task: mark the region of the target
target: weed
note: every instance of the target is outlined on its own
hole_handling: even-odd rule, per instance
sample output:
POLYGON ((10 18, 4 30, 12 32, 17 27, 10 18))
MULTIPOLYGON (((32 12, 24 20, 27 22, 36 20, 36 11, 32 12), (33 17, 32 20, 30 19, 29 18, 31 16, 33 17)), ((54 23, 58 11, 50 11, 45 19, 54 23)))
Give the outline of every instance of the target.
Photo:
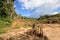
POLYGON ((2 29, 0 29, 0 34, 6 33, 7 31, 8 30, 2 29))

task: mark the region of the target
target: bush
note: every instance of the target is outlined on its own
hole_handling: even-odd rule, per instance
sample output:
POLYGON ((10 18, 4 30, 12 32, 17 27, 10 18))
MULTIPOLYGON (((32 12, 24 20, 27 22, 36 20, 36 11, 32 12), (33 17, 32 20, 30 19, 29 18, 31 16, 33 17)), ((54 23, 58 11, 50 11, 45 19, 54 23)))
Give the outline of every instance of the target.
POLYGON ((11 23, 12 21, 13 20, 9 17, 5 18, 0 18, 0 20, 4 20, 3 21, 11 23))
POLYGON ((0 34, 6 33, 7 31, 8 30, 2 29, 0 29, 0 34))
POLYGON ((12 19, 10 18, 0 18, 0 28, 10 27, 12 22, 12 19))

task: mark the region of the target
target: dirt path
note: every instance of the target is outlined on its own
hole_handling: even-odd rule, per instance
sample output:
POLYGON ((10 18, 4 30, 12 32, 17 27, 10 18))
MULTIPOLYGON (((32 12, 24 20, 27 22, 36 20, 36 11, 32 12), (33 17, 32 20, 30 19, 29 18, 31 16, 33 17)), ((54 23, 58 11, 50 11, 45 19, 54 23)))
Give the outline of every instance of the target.
POLYGON ((12 27, 15 27, 17 25, 21 26, 22 25, 25 23, 21 20, 14 20, 12 23, 12 27))

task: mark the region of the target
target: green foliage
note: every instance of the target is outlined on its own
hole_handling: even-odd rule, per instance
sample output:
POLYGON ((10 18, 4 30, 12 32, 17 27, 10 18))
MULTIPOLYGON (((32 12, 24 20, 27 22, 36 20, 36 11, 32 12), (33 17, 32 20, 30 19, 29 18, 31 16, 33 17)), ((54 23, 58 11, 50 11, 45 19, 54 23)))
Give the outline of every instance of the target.
POLYGON ((12 23, 10 22, 12 22, 12 18, 8 17, 6 18, 0 18, 2 20, 6 22, 12 23))
POLYGON ((13 1, 15 0, 4 0, 0 0, 0 17, 6 18, 7 16, 11 17, 14 16, 14 13, 16 16, 13 6, 13 1), (10 2, 8 3, 7 1, 8 1, 10 2), (13 16, 11 16, 11 15, 12 15, 13 16))
POLYGON ((0 29, 0 34, 6 33, 7 31, 8 30, 2 29, 0 29))
POLYGON ((42 16, 38 19, 40 23, 60 23, 60 13, 59 13, 55 15, 46 15, 42 16))
POLYGON ((15 10, 14 12, 13 8, 14 10, 13 5, 14 0, 5 0, 0 0, 0 28, 10 27, 11 24, 13 20, 12 17, 13 16, 13 18, 15 14, 16 16, 15 10), (10 2, 8 3, 7 1, 8 1, 10 2), (11 15, 12 15, 12 16, 11 16, 11 15))
POLYGON ((0 28, 3 28, 10 27, 11 24, 13 20, 10 18, 0 18, 0 28))

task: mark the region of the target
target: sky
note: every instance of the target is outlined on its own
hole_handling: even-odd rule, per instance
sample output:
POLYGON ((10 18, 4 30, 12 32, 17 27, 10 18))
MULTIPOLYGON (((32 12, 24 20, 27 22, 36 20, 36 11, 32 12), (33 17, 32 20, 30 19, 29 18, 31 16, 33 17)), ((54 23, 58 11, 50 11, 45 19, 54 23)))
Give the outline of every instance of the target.
POLYGON ((21 14, 22 16, 26 16, 32 18, 39 18, 41 16, 48 14, 48 15, 52 15, 56 14, 60 12, 60 0, 15 0, 14 4, 15 10, 17 14, 21 14))

